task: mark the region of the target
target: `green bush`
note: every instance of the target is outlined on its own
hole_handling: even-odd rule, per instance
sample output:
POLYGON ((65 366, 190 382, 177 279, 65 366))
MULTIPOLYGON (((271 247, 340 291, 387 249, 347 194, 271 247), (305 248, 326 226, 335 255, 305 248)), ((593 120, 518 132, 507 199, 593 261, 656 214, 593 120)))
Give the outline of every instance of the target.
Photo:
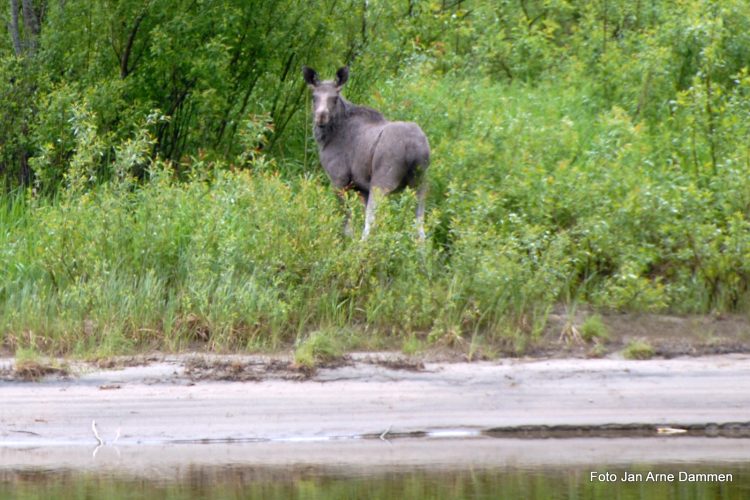
POLYGON ((595 314, 594 315, 587 317, 581 326, 580 333, 582 339, 588 342, 595 341, 599 343, 607 342, 610 338, 610 333, 608 328, 602 319, 601 315, 595 314))
POLYGON ((623 356, 627 359, 644 360, 652 358, 655 354, 654 349, 649 343, 643 340, 637 339, 636 340, 630 341, 623 351, 623 356))
MULTIPOLYGON (((200 341, 215 349, 274 348, 322 329, 346 329, 360 333, 361 345, 381 345, 369 338, 455 343, 469 337, 521 347, 544 329, 547 313, 557 303, 589 304, 597 308, 662 312, 748 311, 750 280, 750 75, 748 67, 750 17, 742 1, 633 2, 421 2, 405 4, 346 2, 349 12, 292 4, 158 1, 147 5, 123 3, 110 10, 73 0, 49 5, 36 45, 17 56, 10 45, 0 45, 0 75, 10 83, 0 94, 0 172, 4 188, 0 212, 0 333, 6 346, 51 351, 118 352, 149 347, 176 349, 200 341), (391 119, 416 121, 424 128, 432 146, 426 244, 414 239, 414 194, 408 191, 382 205, 372 237, 364 243, 340 235, 343 212, 317 163, 300 65, 307 62, 327 74, 344 61, 353 63, 347 97, 380 109, 391 119), (133 58, 123 67, 122 50, 138 19, 133 58), (96 21, 86 30, 74 13, 96 21)), ((362 208, 354 195, 345 201, 361 230, 362 208)))

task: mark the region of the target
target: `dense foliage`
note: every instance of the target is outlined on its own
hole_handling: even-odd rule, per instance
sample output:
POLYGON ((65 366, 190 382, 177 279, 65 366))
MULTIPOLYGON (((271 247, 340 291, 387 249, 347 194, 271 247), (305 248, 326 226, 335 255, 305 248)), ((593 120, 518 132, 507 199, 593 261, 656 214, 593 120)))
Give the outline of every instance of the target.
POLYGON ((3 13, 10 35, 0 42, 0 170, 5 201, 0 208, 0 332, 7 347, 34 346, 50 350, 122 350, 141 344, 174 348, 199 339, 214 347, 275 346, 313 330, 391 333, 461 342, 463 338, 510 339, 518 347, 541 329, 552 305, 586 303, 602 308, 676 312, 747 311, 750 278, 750 7, 745 0, 604 0, 306 1, 220 0, 13 0, 3 13), (352 65, 346 96, 382 110, 390 118, 417 121, 425 129, 433 149, 428 212, 429 240, 423 247, 414 238, 411 194, 385 204, 372 240, 362 244, 340 235, 341 211, 317 163, 301 66, 308 63, 330 76, 342 62, 352 65))

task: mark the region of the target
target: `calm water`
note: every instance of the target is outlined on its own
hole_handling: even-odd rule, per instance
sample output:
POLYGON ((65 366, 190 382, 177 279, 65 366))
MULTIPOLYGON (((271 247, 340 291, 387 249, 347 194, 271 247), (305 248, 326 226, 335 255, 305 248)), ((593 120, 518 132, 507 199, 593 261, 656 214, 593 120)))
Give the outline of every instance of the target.
POLYGON ((19 470, 0 470, 0 498, 27 499, 68 499, 78 498, 105 499, 157 498, 161 500, 202 498, 219 499, 249 498, 278 499, 296 498, 305 499, 420 499, 453 498, 586 499, 750 499, 750 463, 704 464, 664 464, 627 467, 595 466, 484 469, 476 467, 462 470, 423 470, 412 467, 405 470, 381 471, 371 474, 366 470, 341 472, 324 466, 285 467, 213 466, 208 467, 192 466, 175 470, 171 477, 136 478, 92 471, 23 469, 19 470), (679 481, 680 471, 690 474, 732 474, 732 481, 679 481), (674 481, 647 482, 649 472, 653 474, 674 474, 674 481), (634 482, 622 481, 627 474, 634 482), (592 479, 592 472, 604 475, 592 479))

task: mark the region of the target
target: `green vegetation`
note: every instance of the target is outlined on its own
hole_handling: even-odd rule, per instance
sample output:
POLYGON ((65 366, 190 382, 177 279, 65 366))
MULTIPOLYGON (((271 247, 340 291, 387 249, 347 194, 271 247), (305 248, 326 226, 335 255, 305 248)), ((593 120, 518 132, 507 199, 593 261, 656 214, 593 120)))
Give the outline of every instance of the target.
POLYGON ((653 357, 655 353, 654 349, 646 340, 637 339, 629 342, 623 351, 623 356, 627 359, 635 359, 640 360, 649 359, 653 357))
POLYGON ((29 381, 36 381, 48 375, 55 374, 65 376, 70 372, 66 364, 61 364, 56 360, 49 360, 44 358, 32 349, 26 349, 22 348, 16 350, 15 354, 14 371, 14 377, 29 381))
MULTIPOLYGON (((11 350, 108 355, 151 348, 179 349, 199 342, 211 350, 271 349, 303 342, 313 331, 346 331, 361 334, 350 344, 395 346, 501 344, 520 351, 541 332, 553 304, 587 304, 593 308, 686 313, 747 312, 750 282, 750 10, 744 0, 625 1, 539 0, 518 1, 312 2, 146 0, 142 2, 22 0, 16 24, 7 5, 2 13, 12 35, 0 40, 0 190, 0 344, 11 350), (364 243, 341 236, 342 211, 317 162, 305 86, 298 71, 305 62, 330 75, 340 63, 352 64, 348 98, 380 109, 390 118, 418 121, 430 138, 433 154, 427 215, 428 241, 420 246, 413 234, 413 192, 384 203, 372 238, 364 243)), ((355 223, 362 224, 361 207, 352 195, 355 223)))
POLYGON ((334 362, 342 357, 344 352, 341 343, 340 335, 334 331, 327 330, 313 332, 298 345, 294 354, 295 363, 306 368, 313 368, 321 364, 334 362))
POLYGON ((590 342, 594 341, 598 343, 607 342, 610 338, 610 333, 600 314, 595 314, 586 318, 586 319, 581 326, 580 334, 582 339, 585 341, 590 342))

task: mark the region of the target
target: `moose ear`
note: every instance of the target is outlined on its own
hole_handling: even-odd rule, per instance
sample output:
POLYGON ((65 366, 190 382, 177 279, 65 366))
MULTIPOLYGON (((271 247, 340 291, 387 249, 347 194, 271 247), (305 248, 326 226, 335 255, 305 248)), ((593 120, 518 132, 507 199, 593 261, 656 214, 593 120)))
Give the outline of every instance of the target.
POLYGON ((347 82, 349 75, 349 70, 348 66, 344 66, 339 69, 336 74, 336 87, 341 88, 347 82))
POLYGON ((317 86, 320 83, 317 72, 313 69, 303 65, 302 71, 303 77, 307 84, 313 87, 317 86))

